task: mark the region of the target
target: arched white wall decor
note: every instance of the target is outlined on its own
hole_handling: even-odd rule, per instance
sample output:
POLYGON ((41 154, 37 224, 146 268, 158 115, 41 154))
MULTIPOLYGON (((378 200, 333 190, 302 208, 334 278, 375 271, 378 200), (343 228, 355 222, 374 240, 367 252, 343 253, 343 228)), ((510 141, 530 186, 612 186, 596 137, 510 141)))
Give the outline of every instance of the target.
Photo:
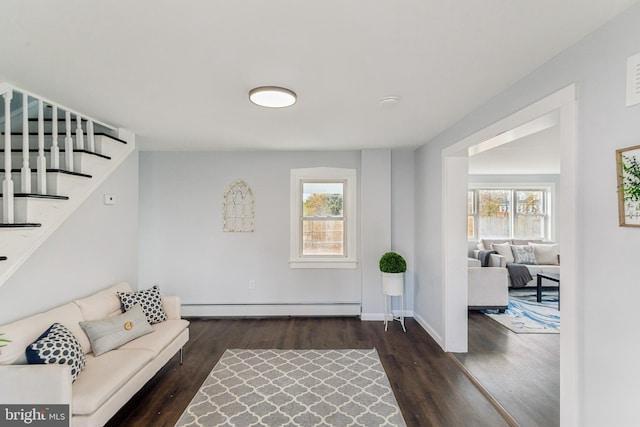
POLYGON ((238 179, 231 183, 224 192, 223 213, 223 231, 238 232, 254 232, 254 197, 251 188, 242 180, 238 179))

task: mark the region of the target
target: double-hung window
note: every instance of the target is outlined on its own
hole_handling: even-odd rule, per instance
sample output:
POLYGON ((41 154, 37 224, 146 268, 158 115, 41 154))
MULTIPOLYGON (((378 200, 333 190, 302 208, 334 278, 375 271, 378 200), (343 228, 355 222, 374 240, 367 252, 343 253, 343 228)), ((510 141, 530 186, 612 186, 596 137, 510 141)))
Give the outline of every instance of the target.
POLYGON ((290 260, 292 268, 355 268, 356 264, 356 196, 356 177, 354 169, 328 168, 309 168, 305 169, 292 169, 291 174, 291 253, 290 260))
POLYGON ((552 188, 543 186, 535 188, 484 188, 470 189, 468 193, 468 238, 543 239, 549 239, 551 235, 553 217, 550 210, 552 188))

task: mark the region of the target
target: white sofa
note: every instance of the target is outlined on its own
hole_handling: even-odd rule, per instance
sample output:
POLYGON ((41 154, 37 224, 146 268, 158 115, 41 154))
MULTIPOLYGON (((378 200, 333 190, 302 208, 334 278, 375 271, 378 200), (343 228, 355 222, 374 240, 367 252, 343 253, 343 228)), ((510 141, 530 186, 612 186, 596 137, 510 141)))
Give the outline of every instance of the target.
POLYGON ((30 404, 67 402, 71 405, 72 423, 73 427, 102 426, 175 355, 180 352, 189 339, 189 322, 180 318, 180 299, 174 296, 162 296, 162 306, 168 320, 152 325, 153 331, 96 357, 92 353, 91 342, 78 322, 98 320, 121 314, 121 304, 116 292, 133 292, 129 284, 122 282, 82 299, 76 300, 42 313, 36 314, 0 327, 3 337, 12 341, 0 349, 0 402, 30 404), (42 334, 49 326, 57 322, 65 326, 78 340, 85 354, 86 364, 73 384, 70 367, 59 365, 28 365, 24 349, 42 334), (45 401, 47 395, 60 397, 55 402, 45 401), (39 382, 28 381, 33 378, 42 378, 39 382))
POLYGON ((508 306, 509 301, 508 282, 508 277, 506 268, 496 267, 481 267, 479 259, 468 258, 468 308, 472 310, 495 309, 504 312, 508 306))
MULTIPOLYGON (((495 250, 499 253, 490 254, 489 263, 489 267, 506 267, 506 264, 514 262, 514 259, 510 249, 510 245, 532 246, 537 260, 539 260, 539 264, 524 264, 533 278, 524 287, 537 287, 537 273, 547 273, 560 274, 560 264, 559 245, 551 242, 546 242, 526 240, 498 240, 484 239, 477 244, 478 250, 473 252, 476 258, 480 250, 495 250)), ((558 287, 557 282, 546 281, 543 286, 558 287)), ((509 286, 512 286, 511 281, 509 278, 509 286)))

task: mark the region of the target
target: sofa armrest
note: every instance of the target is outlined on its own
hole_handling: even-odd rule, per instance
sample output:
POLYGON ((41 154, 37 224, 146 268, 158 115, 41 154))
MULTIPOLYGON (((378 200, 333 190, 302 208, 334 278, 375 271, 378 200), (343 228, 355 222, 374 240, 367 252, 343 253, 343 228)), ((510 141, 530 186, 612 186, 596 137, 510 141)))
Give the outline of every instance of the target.
POLYGON ((66 404, 71 405, 72 399, 72 383, 71 368, 65 365, 45 364, 35 364, 31 365, 0 365, 0 385, 0 403, 5 404, 66 404))
POLYGON ((506 257, 503 256, 498 254, 490 254, 489 263, 489 267, 501 267, 505 268, 506 266, 506 257))
POLYGON ((177 296, 161 296, 162 300, 163 308, 169 320, 176 320, 181 318, 181 309, 180 298, 177 296))

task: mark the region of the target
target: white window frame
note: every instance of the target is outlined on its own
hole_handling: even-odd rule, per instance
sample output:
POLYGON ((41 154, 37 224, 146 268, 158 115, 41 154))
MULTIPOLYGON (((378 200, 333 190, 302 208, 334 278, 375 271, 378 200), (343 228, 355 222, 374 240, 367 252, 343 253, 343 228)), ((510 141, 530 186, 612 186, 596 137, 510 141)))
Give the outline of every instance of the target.
MULTIPOLYGON (((468 190, 472 191, 485 189, 490 190, 500 190, 500 189, 513 191, 520 190, 542 190, 546 192, 545 207, 546 224, 544 234, 544 240, 555 241, 557 216, 556 207, 556 185, 552 182, 510 183, 512 182, 498 183, 489 183, 476 182, 468 184, 468 190)), ((474 238, 471 240, 478 240, 484 238, 491 238, 486 236, 479 236, 478 229, 478 207, 477 209, 478 198, 475 196, 474 231, 474 238)), ((515 212, 510 212, 512 223, 515 219, 515 212)), ((511 228, 511 237, 506 237, 503 239, 513 239, 513 225, 511 228)), ((515 200, 512 200, 513 211, 515 209, 515 200)))
POLYGON ((309 168, 291 169, 290 184, 290 268, 357 268, 357 205, 357 176, 356 169, 321 167, 309 168), (344 181, 343 208, 345 243, 343 256, 334 256, 302 255, 302 183, 306 181, 344 181))

